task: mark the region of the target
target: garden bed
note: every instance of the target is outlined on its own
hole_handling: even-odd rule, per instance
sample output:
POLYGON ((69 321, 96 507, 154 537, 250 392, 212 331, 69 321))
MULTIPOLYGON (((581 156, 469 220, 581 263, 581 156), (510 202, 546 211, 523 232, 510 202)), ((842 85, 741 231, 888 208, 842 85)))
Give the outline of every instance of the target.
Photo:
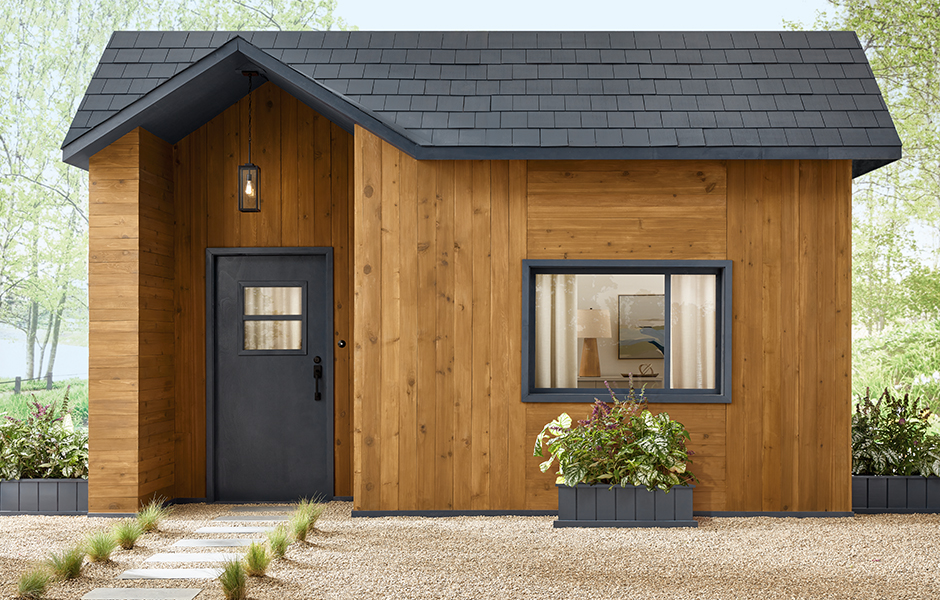
POLYGON ((940 513, 940 477, 908 476, 852 476, 852 508, 854 512, 866 514, 889 513, 940 513))

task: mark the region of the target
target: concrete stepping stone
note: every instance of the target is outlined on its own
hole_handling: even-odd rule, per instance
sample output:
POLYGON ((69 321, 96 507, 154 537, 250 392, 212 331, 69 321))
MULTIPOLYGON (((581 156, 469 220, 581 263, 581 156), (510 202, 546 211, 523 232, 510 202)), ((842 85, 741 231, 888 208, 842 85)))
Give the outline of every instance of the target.
POLYGON ((152 568, 150 569, 134 569, 128 570, 118 575, 117 579, 125 580, 136 579, 214 579, 219 577, 224 569, 218 568, 184 568, 166 569, 152 568))
POLYGON ((221 526, 213 527, 202 527, 196 530, 196 533, 262 533, 272 531, 276 528, 272 526, 221 526))
POLYGON ((213 562, 224 562, 230 560, 236 560, 241 558, 241 554, 229 553, 207 552, 209 553, 159 553, 149 557, 144 562, 150 563, 154 562, 165 563, 190 563, 213 562))
POLYGON ((152 589, 130 588, 99 588, 89 592, 82 596, 82 600, 192 600, 203 590, 190 588, 166 588, 152 589))
POLYGON ((270 505, 268 506, 235 506, 230 509, 230 512, 237 513, 250 513, 273 512, 293 512, 296 508, 296 506, 288 505, 270 505))
POLYGON ((221 522, 285 522, 289 520, 289 516, 277 515, 238 515, 236 516, 219 516, 212 521, 221 522))
POLYGON ((175 547, 237 547, 248 546, 253 542, 262 542, 263 540, 257 539, 235 538, 219 538, 217 539, 181 539, 170 546, 175 547))

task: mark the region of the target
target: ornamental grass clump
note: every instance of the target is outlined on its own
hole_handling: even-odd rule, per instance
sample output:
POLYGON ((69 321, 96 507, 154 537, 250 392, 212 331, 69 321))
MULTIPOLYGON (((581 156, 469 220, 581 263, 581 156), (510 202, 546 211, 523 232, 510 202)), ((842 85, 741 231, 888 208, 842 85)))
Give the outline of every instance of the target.
POLYGON ((42 598, 47 588, 51 581, 51 577, 46 571, 37 569, 21 574, 17 582, 17 598, 20 600, 38 600, 42 598))
POLYGON ((159 531, 159 527, 162 521, 166 519, 173 510, 165 505, 165 498, 153 498, 147 505, 143 506, 137 514, 137 521, 143 532, 148 533, 159 531))
POLYGON ((244 600, 247 596, 247 582, 245 568, 241 560, 231 560, 224 563, 222 572, 219 577, 220 582, 225 600, 244 600))
POLYGON ((298 503, 295 513, 305 515, 308 519, 308 532, 312 532, 316 527, 316 523, 325 510, 326 505, 315 499, 310 499, 302 498, 298 503))
POLYGON ((272 559, 271 555, 268 554, 267 549, 263 544, 253 542, 248 547, 244 559, 247 575, 253 577, 264 577, 267 569, 272 559))
POLYGON ((877 400, 871 398, 869 390, 864 395, 858 397, 852 417, 852 472, 856 475, 940 476, 940 437, 930 431, 929 419, 932 414, 923 399, 896 395, 886 389, 877 400))
POLYGON ((133 549, 139 537, 143 534, 143 530, 140 524, 134 520, 127 519, 121 521, 114 525, 112 532, 115 539, 122 549, 127 550, 133 549))
POLYGON ((299 512, 295 512, 291 518, 287 525, 290 533, 296 542, 305 542, 308 534, 312 527, 310 517, 309 515, 299 512))
POLYGON ((660 489, 668 492, 673 486, 690 484, 697 479, 688 469, 691 453, 686 446, 686 440, 690 439, 689 433, 681 423, 671 419, 667 413, 653 414, 648 410, 643 389, 637 395, 630 379, 630 392, 622 402, 608 386, 613 403, 595 400, 591 416, 574 424, 566 412, 546 425, 538 436, 535 444, 534 456, 543 457, 544 448, 548 448, 549 459, 540 464, 541 472, 547 472, 556 459, 558 463, 557 482, 572 486, 582 483, 588 484, 645 486, 648 490, 660 489))
POLYGON ((101 531, 90 534, 86 540, 85 547, 85 551, 89 559, 94 562, 108 562, 113 551, 118 547, 118 543, 110 531, 101 531))
POLYGON ((282 524, 276 527, 271 531, 267 533, 267 541, 273 557, 279 559, 283 559, 290 544, 291 540, 286 526, 282 524))
POLYGON ((83 563, 86 553, 84 548, 80 547, 76 547, 58 553, 54 552, 50 553, 44 564, 54 578, 60 580, 69 580, 77 578, 80 576, 83 563))

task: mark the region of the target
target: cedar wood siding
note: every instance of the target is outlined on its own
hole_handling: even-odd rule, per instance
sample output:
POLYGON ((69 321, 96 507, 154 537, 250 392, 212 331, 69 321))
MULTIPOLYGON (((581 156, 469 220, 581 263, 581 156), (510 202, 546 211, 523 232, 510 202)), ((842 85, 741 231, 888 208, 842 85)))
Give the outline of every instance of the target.
POLYGON ((333 246, 334 254, 335 331, 350 344, 336 351, 335 495, 354 495, 356 510, 555 509, 553 475, 540 473, 531 452, 534 435, 563 410, 581 419, 589 405, 521 403, 521 260, 526 259, 726 259, 734 261, 732 404, 650 405, 682 421, 693 435, 696 510, 789 511, 850 511, 850 161, 416 161, 358 126, 354 138, 269 82, 254 92, 252 159, 262 170, 262 212, 238 213, 234 173, 247 159, 247 96, 172 147, 139 128, 91 158, 90 359, 90 512, 131 512, 150 494, 187 498, 205 496, 205 247, 333 246))
MULTIPOLYGON (((238 213, 235 176, 238 165, 247 162, 247 96, 172 147, 139 128, 92 157, 89 168, 91 217, 90 242, 90 512, 136 512, 140 501, 152 495, 195 499, 206 496, 205 397, 205 248, 216 247, 332 246, 334 250, 334 328, 337 339, 352 340, 351 282, 349 276, 351 225, 351 136, 270 82, 253 91, 252 160, 262 171, 262 212, 238 213)), ((351 351, 335 351, 335 495, 352 495, 351 351)))
POLYGON ((733 261, 732 404, 650 405, 654 411, 665 410, 689 428, 697 476, 696 511, 850 511, 850 251, 851 161, 416 161, 358 126, 355 135, 355 330, 354 409, 356 447, 354 487, 355 510, 473 510, 554 509, 557 501, 553 474, 541 474, 531 453, 535 434, 563 410, 579 419, 588 414, 589 405, 520 403, 522 259, 725 259, 733 261))

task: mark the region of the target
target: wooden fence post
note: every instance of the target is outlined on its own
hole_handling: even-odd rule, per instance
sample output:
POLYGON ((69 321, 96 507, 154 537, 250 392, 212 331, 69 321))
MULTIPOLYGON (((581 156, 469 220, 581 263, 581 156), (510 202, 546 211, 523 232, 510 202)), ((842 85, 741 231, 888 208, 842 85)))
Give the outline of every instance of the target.
POLYGON ((15 378, 14 387, 14 395, 19 395, 21 390, 21 377, 17 377, 15 378))
POLYGON ((52 374, 51 372, 46 374, 46 390, 52 390, 53 388, 52 374))

